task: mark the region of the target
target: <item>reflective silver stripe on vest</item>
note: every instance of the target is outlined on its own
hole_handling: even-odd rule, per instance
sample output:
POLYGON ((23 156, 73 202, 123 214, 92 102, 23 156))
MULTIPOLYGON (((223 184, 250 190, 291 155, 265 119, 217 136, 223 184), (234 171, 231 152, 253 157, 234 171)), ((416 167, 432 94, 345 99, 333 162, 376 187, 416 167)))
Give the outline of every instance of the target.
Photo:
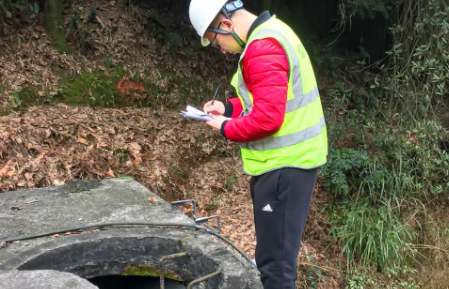
POLYGON ((252 106, 251 101, 248 94, 248 89, 243 79, 243 77, 240 77, 241 75, 239 71, 238 77, 238 81, 239 93, 240 95, 243 99, 246 110, 245 113, 246 114, 250 113, 252 109, 252 106))
POLYGON ((294 145, 310 139, 315 137, 321 134, 322 130, 325 126, 325 120, 322 116, 319 123, 315 125, 301 131, 287 135, 282 136, 274 138, 265 138, 258 141, 243 143, 241 145, 242 148, 250 150, 261 151, 282 148, 294 145))
POLYGON ((320 96, 319 93, 318 89, 315 85, 315 88, 309 92, 305 94, 298 96, 297 96, 293 99, 292 99, 287 102, 286 112, 292 112, 300 108, 304 107, 313 102, 320 96))
MULTIPOLYGON (((258 31, 253 39, 259 35, 268 33, 276 36, 282 39, 287 46, 288 51, 285 51, 286 48, 282 45, 283 48, 286 54, 291 55, 293 62, 293 67, 289 70, 294 74, 292 75, 293 81, 293 88, 294 98, 287 101, 286 108, 286 113, 292 112, 298 109, 306 106, 310 103, 314 102, 319 96, 319 92, 317 87, 316 87, 306 94, 302 94, 302 81, 298 58, 294 50, 289 41, 281 34, 278 31, 266 29, 258 31)), ((245 106, 247 109, 247 113, 251 112, 252 108, 252 104, 249 97, 248 92, 248 88, 244 82, 243 77, 239 72, 238 82, 239 88, 239 93, 243 99, 245 106)))

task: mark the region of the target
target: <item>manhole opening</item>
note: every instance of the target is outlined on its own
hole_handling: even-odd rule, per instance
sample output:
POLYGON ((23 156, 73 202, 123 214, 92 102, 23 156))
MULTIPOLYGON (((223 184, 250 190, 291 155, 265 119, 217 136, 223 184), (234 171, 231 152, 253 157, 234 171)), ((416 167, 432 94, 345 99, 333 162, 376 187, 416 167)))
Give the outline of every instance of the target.
POLYGON ((204 289, 218 288, 222 278, 217 264, 208 256, 198 249, 184 247, 185 233, 180 232, 178 237, 173 231, 153 231, 146 234, 139 233, 135 230, 91 233, 80 237, 79 241, 72 241, 48 250, 42 250, 40 254, 30 259, 25 263, 18 267, 19 270, 39 270, 48 269, 72 273, 89 281, 101 289, 147 289, 160 288, 160 275, 162 270, 164 277, 165 289, 186 289, 193 281, 195 285, 201 283, 204 289), (164 238, 163 234, 173 234, 164 238))
MULTIPOLYGON (((160 289, 160 278, 156 277, 136 276, 109 275, 108 275, 106 276, 101 276, 88 279, 88 281, 96 286, 100 289, 160 289)), ((164 282, 165 289, 183 289, 187 288, 185 282, 176 281, 165 277, 164 282)))

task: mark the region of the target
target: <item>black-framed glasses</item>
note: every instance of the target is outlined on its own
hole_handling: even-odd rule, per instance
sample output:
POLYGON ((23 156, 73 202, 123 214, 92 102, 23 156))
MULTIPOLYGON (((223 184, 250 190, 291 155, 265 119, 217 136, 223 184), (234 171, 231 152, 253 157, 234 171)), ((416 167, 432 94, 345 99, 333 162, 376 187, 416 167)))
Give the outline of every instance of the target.
POLYGON ((209 31, 215 32, 215 34, 214 38, 211 43, 212 46, 220 48, 220 47, 217 43, 216 45, 216 40, 217 34, 228 35, 232 34, 233 33, 225 30, 219 29, 221 25, 221 23, 220 21, 218 28, 208 28, 209 31))
MULTIPOLYGON (((211 46, 220 48, 219 44, 214 43, 216 42, 217 34, 228 35, 232 35, 235 40, 240 46, 241 48, 245 48, 245 44, 241 39, 235 32, 234 30, 230 31, 223 30, 219 29, 221 24, 221 21, 217 29, 208 27, 210 28, 206 29, 213 32, 215 32, 215 35, 213 40, 211 46)), ((220 12, 224 15, 226 19, 231 20, 231 15, 229 14, 239 9, 243 8, 243 4, 242 1, 238 0, 236 1, 229 1, 222 7, 220 12)))
POLYGON ((215 33, 215 35, 212 42, 211 41, 211 46, 218 48, 220 48, 220 47, 216 42, 216 38, 218 34, 217 30, 218 31, 220 30, 221 22, 220 22, 218 26, 216 31, 214 31, 215 33))
MULTIPOLYGON (((221 24, 221 20, 217 28, 208 28, 209 31, 215 32, 215 35, 213 41, 211 42, 211 46, 219 48, 221 47, 219 45, 215 43, 216 41, 217 34, 228 35, 232 34, 233 33, 225 30, 221 30, 220 28, 221 24)), ((230 16, 229 15, 223 7, 221 10, 221 12, 226 16, 224 17, 230 20, 230 16)))

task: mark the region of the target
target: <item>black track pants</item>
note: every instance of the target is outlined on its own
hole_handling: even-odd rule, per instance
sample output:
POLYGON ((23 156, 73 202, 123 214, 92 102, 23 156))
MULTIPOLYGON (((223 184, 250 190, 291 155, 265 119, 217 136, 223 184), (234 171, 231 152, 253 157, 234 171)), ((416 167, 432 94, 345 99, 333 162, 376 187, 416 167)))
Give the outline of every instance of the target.
POLYGON ((255 255, 257 266, 261 274, 261 280, 265 289, 294 289, 297 269, 297 258, 301 243, 301 239, 312 196, 317 174, 317 169, 307 170, 288 168, 283 168, 250 178, 250 187, 253 204, 257 242, 255 255))

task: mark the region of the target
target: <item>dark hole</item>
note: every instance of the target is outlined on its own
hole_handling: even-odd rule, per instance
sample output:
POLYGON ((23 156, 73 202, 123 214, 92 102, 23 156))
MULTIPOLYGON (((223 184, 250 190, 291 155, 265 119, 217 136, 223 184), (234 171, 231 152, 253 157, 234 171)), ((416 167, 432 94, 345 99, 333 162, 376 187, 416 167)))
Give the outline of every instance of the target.
MULTIPOLYGON (((130 276, 129 276, 113 275, 105 276, 95 277, 87 280, 95 285, 100 289, 160 289, 160 279, 157 277, 130 276)), ((165 278, 165 289, 186 289, 186 286, 182 283, 178 281, 170 279, 165 278)))

